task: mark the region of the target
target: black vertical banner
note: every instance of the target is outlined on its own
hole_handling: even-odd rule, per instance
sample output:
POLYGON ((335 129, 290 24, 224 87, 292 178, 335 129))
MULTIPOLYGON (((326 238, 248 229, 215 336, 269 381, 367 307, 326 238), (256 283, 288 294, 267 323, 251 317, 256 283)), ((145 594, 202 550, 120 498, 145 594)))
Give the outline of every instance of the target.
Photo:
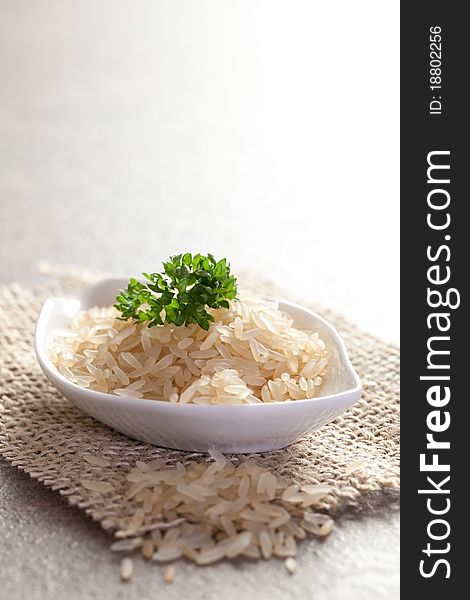
POLYGON ((469 535, 468 500, 470 424, 467 419, 470 396, 470 367, 468 303, 468 280, 470 276, 470 227, 466 217, 470 203, 470 196, 465 182, 470 172, 469 155, 465 139, 470 134, 467 93, 470 55, 468 25, 463 13, 467 3, 426 1, 401 3, 401 178, 402 366, 402 525, 401 574, 403 598, 458 598, 467 596, 465 575, 470 571, 465 541, 469 535))

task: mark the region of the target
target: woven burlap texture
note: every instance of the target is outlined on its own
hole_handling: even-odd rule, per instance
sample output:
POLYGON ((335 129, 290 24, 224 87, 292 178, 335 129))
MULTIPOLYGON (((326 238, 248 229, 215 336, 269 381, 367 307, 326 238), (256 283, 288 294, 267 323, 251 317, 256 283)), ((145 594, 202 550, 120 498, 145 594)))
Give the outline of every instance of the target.
MULTIPOLYGON (((136 509, 133 500, 124 500, 129 484, 125 478, 137 460, 146 461, 162 456, 170 464, 191 460, 207 461, 207 456, 160 448, 133 440, 112 430, 79 411, 58 393, 44 377, 37 363, 33 348, 34 326, 41 306, 47 295, 67 293, 94 280, 95 274, 78 269, 55 270, 55 282, 31 288, 14 285, 0 286, 0 453, 14 466, 67 497, 69 503, 82 509, 106 529, 124 526, 136 509), (112 486, 112 492, 102 494, 86 489, 81 482, 89 479, 109 482, 112 486), (84 453, 105 457, 112 463, 109 467, 95 466, 84 460, 84 453)), ((274 452, 254 455, 254 459, 277 475, 302 483, 327 482, 334 489, 323 505, 324 510, 334 514, 371 510, 396 501, 399 485, 399 349, 360 330, 345 320, 302 299, 303 304, 317 311, 336 326, 346 343, 352 362, 362 381, 364 390, 360 401, 342 416, 288 448, 274 452)), ((245 285, 255 282, 257 291, 298 301, 279 290, 270 282, 246 274, 243 278, 245 285)), ((244 457, 231 456, 235 462, 244 457)))

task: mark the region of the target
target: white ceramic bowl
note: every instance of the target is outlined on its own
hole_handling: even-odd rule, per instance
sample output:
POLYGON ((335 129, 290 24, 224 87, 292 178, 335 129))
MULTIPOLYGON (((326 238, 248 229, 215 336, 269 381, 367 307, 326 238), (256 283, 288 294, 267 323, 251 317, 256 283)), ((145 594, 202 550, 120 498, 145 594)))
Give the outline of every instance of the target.
POLYGON ((192 404, 175 404, 160 400, 134 399, 88 390, 71 382, 60 373, 49 359, 47 350, 53 335, 67 327, 72 317, 80 310, 113 304, 118 290, 127 286, 127 279, 107 279, 85 290, 73 297, 49 298, 43 306, 36 326, 35 347, 38 360, 45 375, 58 390, 77 407, 107 425, 133 438, 164 447, 204 452, 213 446, 223 452, 238 452, 245 453, 275 450, 286 446, 334 419, 357 401, 361 393, 360 381, 349 360, 345 346, 335 329, 315 313, 289 302, 280 301, 278 306, 292 317, 297 328, 317 331, 330 349, 329 371, 322 389, 322 396, 310 399, 287 402, 225 406, 212 406, 192 404))

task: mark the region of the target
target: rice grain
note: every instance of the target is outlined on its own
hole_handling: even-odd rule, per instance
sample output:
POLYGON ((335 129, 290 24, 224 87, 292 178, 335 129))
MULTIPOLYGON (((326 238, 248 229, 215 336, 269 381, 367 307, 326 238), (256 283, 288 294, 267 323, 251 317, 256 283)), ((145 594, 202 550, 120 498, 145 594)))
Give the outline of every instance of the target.
POLYGON ((113 491, 113 486, 108 482, 96 481, 90 480, 81 480, 82 485, 87 489, 91 491, 99 492, 104 494, 113 491))
POLYGON ((164 581, 167 583, 173 583, 174 580, 176 575, 176 570, 174 565, 169 565, 165 568, 164 575, 164 581))
POLYGON ((132 578, 133 574, 133 562, 130 558, 126 557, 127 558, 123 558, 120 564, 120 576, 122 580, 127 582, 128 581, 132 578))
POLYGON ((288 557, 285 561, 285 566, 287 570, 291 575, 295 573, 297 570, 297 564, 294 558, 292 557, 288 557))

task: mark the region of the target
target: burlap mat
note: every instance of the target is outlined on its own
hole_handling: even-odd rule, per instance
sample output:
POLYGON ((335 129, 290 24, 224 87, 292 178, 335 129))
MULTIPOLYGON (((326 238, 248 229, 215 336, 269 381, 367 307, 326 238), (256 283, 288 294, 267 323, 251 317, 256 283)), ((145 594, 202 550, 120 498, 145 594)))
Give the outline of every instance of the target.
MULTIPOLYGON (((61 270, 42 267, 55 278, 53 283, 32 288, 9 285, 0 287, 0 453, 12 464, 68 498, 69 503, 83 509, 106 529, 112 529, 126 521, 135 510, 134 502, 123 499, 128 485, 125 477, 137 460, 147 461, 163 455, 171 465, 172 461, 207 460, 206 456, 159 448, 127 438, 92 419, 75 408, 56 391, 43 376, 36 361, 33 349, 33 332, 38 313, 45 298, 52 293, 59 294, 72 290, 95 279, 97 274, 78 269, 61 270), (86 489, 80 482, 84 479, 98 479, 111 482, 113 493, 101 494, 86 489), (104 456, 112 463, 109 467, 94 466, 82 458, 86 453, 104 456)), ((279 476, 287 476, 298 482, 326 482, 334 488, 324 508, 331 513, 348 513, 373 509, 396 501, 399 487, 399 356, 398 349, 371 336, 334 314, 301 300, 302 304, 309 306, 324 316, 337 327, 346 342, 353 364, 362 380, 364 390, 361 400, 341 417, 290 447, 279 451, 257 455, 255 459, 279 476)), ((256 291, 299 301, 276 289, 271 283, 252 276, 256 291)), ((250 276, 241 276, 245 283, 250 282, 250 276)))

